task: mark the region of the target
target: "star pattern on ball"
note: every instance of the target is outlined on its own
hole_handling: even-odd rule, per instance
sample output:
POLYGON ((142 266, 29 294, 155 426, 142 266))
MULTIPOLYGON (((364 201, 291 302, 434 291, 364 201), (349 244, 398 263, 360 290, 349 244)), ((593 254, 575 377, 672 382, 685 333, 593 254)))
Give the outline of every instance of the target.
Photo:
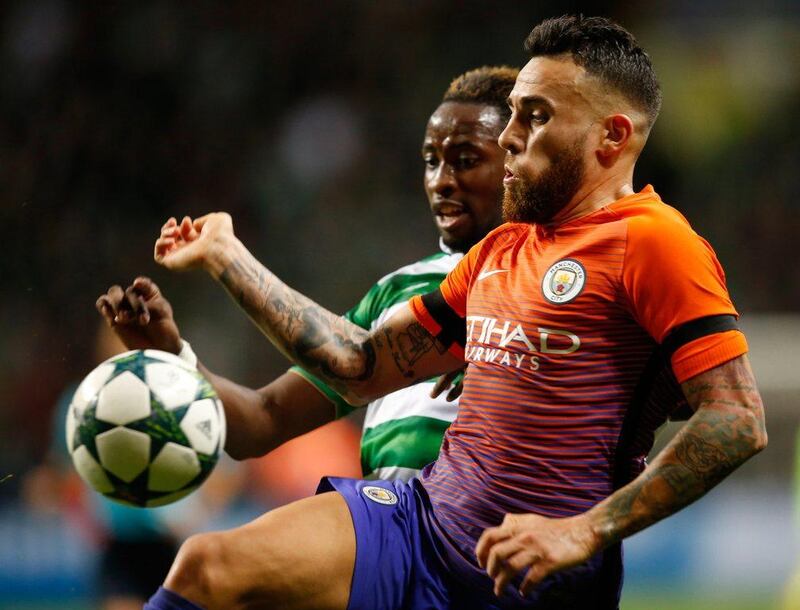
POLYGON ((71 404, 68 419, 68 446, 79 473, 93 487, 111 499, 136 506, 153 506, 168 503, 188 494, 204 480, 214 467, 224 444, 224 414, 213 386, 195 369, 175 359, 172 355, 149 350, 125 353, 99 366, 113 365, 110 375, 88 375, 81 402, 71 404))

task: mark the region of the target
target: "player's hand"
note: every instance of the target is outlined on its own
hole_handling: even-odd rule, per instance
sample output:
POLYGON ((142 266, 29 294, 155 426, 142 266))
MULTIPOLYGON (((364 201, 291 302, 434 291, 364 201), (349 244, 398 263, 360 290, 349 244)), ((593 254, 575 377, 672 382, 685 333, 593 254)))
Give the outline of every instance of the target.
POLYGON ((435 398, 442 394, 446 389, 450 388, 446 396, 446 400, 451 402, 457 399, 461 394, 463 390, 464 373, 466 369, 466 365, 464 367, 440 376, 435 383, 430 393, 430 398, 435 398))
POLYGON ((520 595, 525 596, 534 589, 537 584, 552 573, 583 563, 600 550, 599 541, 583 515, 568 518, 554 519, 532 514, 507 514, 501 526, 485 529, 477 544, 476 551, 478 563, 494 581, 494 593, 499 597, 515 575, 528 569, 519 591, 520 595))
POLYGON ((214 257, 220 250, 225 248, 226 242, 234 237, 232 220, 229 214, 222 212, 209 214, 193 220, 186 215, 179 224, 175 218, 170 218, 162 227, 154 248, 154 258, 157 263, 171 270, 182 271, 198 268, 208 268, 214 257))
POLYGON ((174 320, 171 305, 153 281, 145 277, 137 277, 132 284, 125 289, 118 285, 114 285, 96 300, 96 308, 128 349, 157 349, 177 354, 181 351, 182 343, 178 328, 174 320))

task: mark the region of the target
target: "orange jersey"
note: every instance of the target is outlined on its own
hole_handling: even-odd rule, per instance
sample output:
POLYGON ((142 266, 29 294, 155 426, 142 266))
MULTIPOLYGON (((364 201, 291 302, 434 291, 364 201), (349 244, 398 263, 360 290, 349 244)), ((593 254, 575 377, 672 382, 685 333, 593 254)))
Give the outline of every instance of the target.
POLYGON ((746 352, 744 336, 736 329, 736 313, 726 289, 724 274, 709 244, 696 234, 679 212, 663 203, 650 186, 594 212, 553 228, 524 224, 504 224, 475 246, 442 283, 438 292, 412 299, 411 306, 420 322, 469 363, 458 416, 444 437, 439 459, 423 472, 422 479, 445 538, 452 541, 465 562, 474 564, 474 545, 484 528, 498 525, 506 513, 533 512, 550 516, 567 516, 587 510, 641 470, 655 430, 667 417, 652 386, 656 380, 683 381, 746 352), (453 320, 458 320, 463 341, 450 340, 457 334, 453 320))

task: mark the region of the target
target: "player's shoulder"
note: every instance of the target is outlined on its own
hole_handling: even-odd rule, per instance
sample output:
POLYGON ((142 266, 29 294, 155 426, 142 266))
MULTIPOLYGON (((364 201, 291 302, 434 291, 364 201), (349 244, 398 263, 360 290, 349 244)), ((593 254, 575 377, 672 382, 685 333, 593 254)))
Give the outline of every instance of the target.
POLYGON ((654 239, 660 241, 667 240, 680 236, 697 236, 687 219, 675 208, 662 200, 652 187, 648 186, 640 192, 625 198, 611 205, 611 209, 620 219, 626 223, 629 239, 654 239))
POLYGON ((626 269, 630 270, 643 265, 652 271, 680 260, 682 265, 714 266, 722 275, 722 269, 710 244, 692 228, 687 219, 675 208, 662 201, 650 186, 648 189, 619 202, 620 206, 612 204, 611 209, 627 224, 626 247, 626 269))
POLYGON ((680 231, 680 232, 693 231, 686 217, 668 203, 664 202, 651 186, 647 186, 642 190, 611 205, 611 209, 616 215, 627 223, 629 230, 649 232, 680 231))

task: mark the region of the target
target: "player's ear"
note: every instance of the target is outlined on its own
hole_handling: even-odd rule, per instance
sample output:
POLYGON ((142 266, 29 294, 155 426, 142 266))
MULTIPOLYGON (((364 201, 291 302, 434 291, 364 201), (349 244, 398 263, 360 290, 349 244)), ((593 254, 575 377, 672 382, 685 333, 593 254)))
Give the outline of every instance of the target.
POLYGON ((620 155, 629 145, 634 135, 635 129, 633 120, 627 114, 615 114, 605 117, 603 122, 604 136, 602 141, 597 151, 597 156, 600 163, 606 167, 611 165, 618 159, 620 155))

